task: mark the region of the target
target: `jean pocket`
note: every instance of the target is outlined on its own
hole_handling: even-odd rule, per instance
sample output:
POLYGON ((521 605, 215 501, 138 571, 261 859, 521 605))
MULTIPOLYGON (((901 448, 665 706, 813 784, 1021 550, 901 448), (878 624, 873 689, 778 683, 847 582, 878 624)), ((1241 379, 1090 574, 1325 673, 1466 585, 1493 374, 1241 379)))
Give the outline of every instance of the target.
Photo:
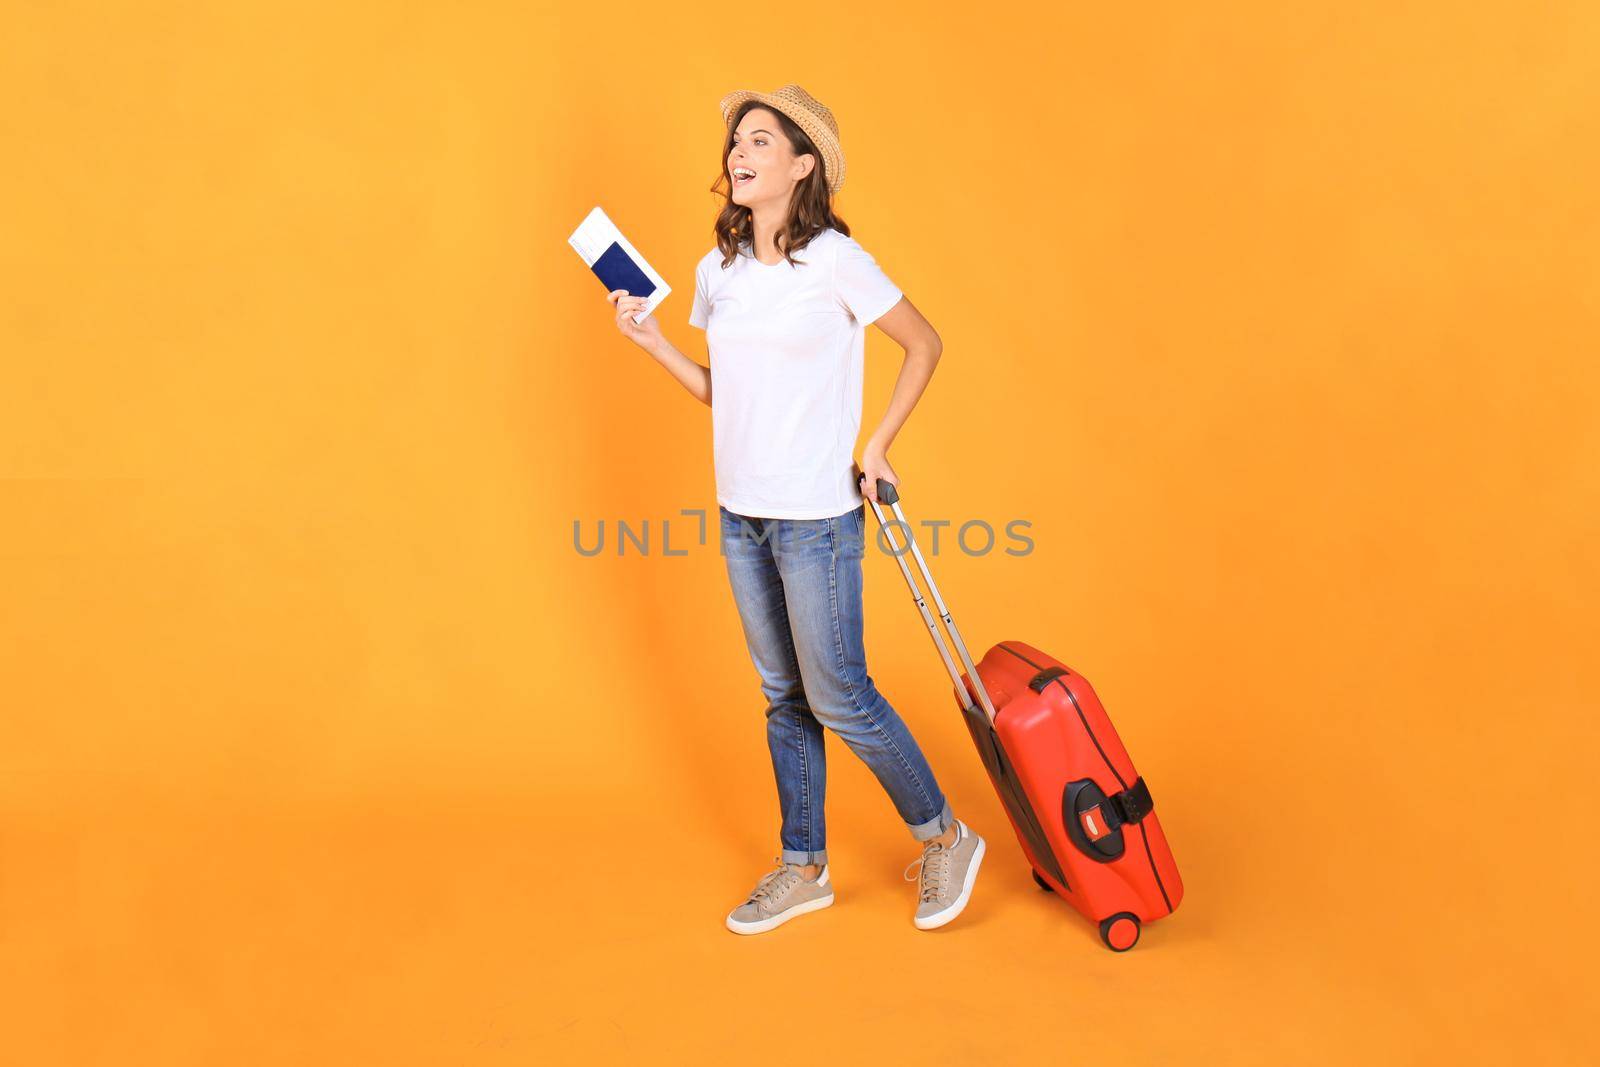
POLYGON ((864 515, 866 506, 864 503, 842 517, 841 544, 841 552, 849 558, 860 558, 864 555, 865 537, 865 524, 864 515))
POLYGON ((724 556, 747 557, 770 551, 776 532, 773 520, 750 517, 737 514, 722 508, 721 512, 720 537, 724 556))
POLYGON ((807 556, 832 554, 835 537, 835 524, 832 518, 815 519, 783 519, 783 547, 794 553, 807 556))

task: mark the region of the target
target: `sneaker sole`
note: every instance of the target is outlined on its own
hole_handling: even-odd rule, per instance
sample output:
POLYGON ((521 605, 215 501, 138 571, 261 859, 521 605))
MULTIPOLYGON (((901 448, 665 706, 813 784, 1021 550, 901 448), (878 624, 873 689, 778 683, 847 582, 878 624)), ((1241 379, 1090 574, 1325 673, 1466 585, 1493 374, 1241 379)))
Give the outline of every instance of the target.
POLYGON ((956 900, 947 908, 930 916, 914 917, 914 925, 920 930, 929 930, 938 928, 952 921, 963 911, 967 904, 986 850, 985 840, 980 837, 967 871, 962 889, 956 900))
POLYGON ((834 903, 834 894, 830 892, 827 896, 818 898, 794 906, 772 917, 754 922, 743 922, 733 919, 731 915, 726 919, 726 927, 736 934, 747 935, 767 932, 800 915, 826 908, 834 903))

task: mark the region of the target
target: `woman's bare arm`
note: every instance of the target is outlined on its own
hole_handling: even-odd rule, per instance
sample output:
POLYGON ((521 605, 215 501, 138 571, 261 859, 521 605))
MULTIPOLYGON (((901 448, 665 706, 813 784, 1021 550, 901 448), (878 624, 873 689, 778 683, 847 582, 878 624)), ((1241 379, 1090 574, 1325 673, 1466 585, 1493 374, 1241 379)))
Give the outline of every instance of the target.
POLYGON ((709 406, 711 402, 711 382, 709 368, 699 364, 681 352, 666 339, 655 316, 651 315, 636 325, 631 317, 646 303, 646 298, 627 295, 626 290, 616 290, 607 294, 607 300, 615 304, 617 327, 622 334, 645 350, 660 364, 696 399, 709 406))
POLYGON ((647 349, 655 360, 659 363, 696 399, 709 406, 712 399, 712 389, 709 368, 698 363, 680 351, 663 336, 659 336, 652 346, 647 349))
POLYGON ((873 323, 904 348, 904 358, 885 414, 863 448, 861 470, 866 476, 864 493, 876 501, 876 482, 880 477, 897 486, 900 481, 888 463, 887 451, 928 385, 942 352, 942 342, 934 328, 905 296, 873 323))

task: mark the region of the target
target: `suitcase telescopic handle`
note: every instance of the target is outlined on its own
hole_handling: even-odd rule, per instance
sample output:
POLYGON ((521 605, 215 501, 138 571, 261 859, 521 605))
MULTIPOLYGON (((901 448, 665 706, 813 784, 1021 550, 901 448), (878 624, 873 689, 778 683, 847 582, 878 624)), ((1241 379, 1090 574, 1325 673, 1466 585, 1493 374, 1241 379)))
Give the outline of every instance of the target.
MULTIPOLYGON (((864 496, 890 543, 893 554, 957 692, 963 694, 963 711, 967 706, 964 699, 965 688, 948 646, 906 561, 906 554, 911 555, 926 584, 938 615, 946 629, 988 720, 993 723, 996 711, 968 650, 941 596, 900 505, 900 496, 896 487, 880 477, 876 483, 878 500, 864 496), (894 517, 893 522, 886 518, 881 504, 888 504, 894 517), (903 549, 893 536, 892 530, 898 530, 905 542, 903 549)), ((858 473, 858 486, 865 482, 865 473, 858 473)))

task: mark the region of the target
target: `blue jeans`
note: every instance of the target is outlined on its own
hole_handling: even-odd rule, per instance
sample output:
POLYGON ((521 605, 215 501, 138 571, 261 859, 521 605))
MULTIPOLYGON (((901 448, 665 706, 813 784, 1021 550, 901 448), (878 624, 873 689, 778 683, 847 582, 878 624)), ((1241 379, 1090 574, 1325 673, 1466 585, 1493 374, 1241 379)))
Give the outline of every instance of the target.
POLYGON ((824 801, 826 779, 823 728, 831 729, 875 774, 916 841, 937 837, 952 825, 953 815, 928 763, 902 719, 875 686, 866 669, 863 639, 863 557, 865 528, 865 504, 836 517, 802 520, 747 517, 720 506, 721 546, 749 650, 766 698, 767 735, 780 801, 782 859, 797 864, 826 864, 824 801))

